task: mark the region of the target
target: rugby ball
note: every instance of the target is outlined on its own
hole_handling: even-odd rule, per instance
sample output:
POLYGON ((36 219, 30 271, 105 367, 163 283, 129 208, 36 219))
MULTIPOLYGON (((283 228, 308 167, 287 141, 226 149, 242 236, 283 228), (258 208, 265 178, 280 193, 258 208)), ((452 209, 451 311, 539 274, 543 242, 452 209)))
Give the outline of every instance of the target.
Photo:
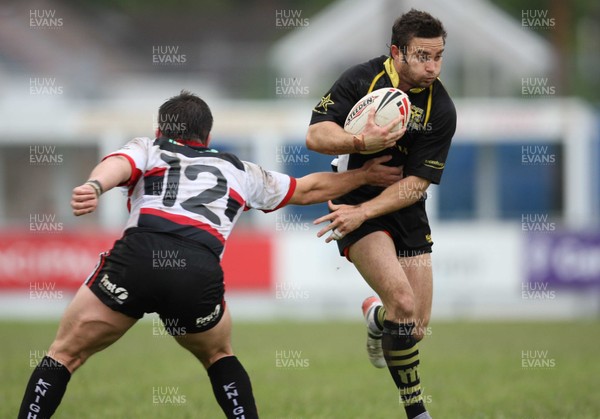
MULTIPOLYGON (((354 135, 361 134, 368 120, 368 116, 372 109, 376 109, 375 118, 375 123, 379 126, 385 126, 400 116, 404 116, 404 120, 394 127, 391 131, 396 131, 400 129, 409 122, 411 109, 410 101, 407 95, 401 90, 394 88, 382 88, 367 94, 356 103, 348 114, 344 124, 344 130, 354 135)), ((377 152, 382 150, 375 151, 361 153, 368 154, 377 152)))

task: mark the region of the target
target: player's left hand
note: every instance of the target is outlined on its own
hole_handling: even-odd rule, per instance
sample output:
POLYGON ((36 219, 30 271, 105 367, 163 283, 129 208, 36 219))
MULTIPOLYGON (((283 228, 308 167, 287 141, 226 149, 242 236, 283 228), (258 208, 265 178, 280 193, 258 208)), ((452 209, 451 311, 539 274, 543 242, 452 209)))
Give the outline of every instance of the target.
POLYGON ((317 233, 317 237, 321 237, 329 231, 333 233, 326 238, 325 242, 328 243, 334 240, 338 240, 358 228, 366 219, 365 215, 360 205, 355 206, 342 204, 338 205, 334 204, 330 201, 328 201, 328 205, 332 212, 315 220, 313 224, 319 224, 330 220, 330 224, 323 228, 317 233))
POLYGON ((95 191, 93 187, 87 184, 83 184, 73 189, 72 195, 71 206, 73 210, 73 214, 76 216, 87 214, 93 212, 96 208, 98 204, 98 198, 95 191))
POLYGON ((383 127, 376 124, 375 121, 376 110, 372 109, 369 113, 367 122, 361 134, 364 147, 364 151, 374 151, 391 147, 405 134, 406 130, 405 123, 398 131, 392 131, 396 126, 404 121, 404 116, 400 116, 383 127))

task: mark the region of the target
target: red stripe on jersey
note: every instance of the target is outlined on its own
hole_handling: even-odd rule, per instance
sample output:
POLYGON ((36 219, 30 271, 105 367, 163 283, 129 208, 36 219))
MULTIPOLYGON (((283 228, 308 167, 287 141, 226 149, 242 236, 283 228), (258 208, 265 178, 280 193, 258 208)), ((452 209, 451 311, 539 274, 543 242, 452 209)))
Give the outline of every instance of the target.
POLYGON ((164 176, 164 174, 166 170, 166 168, 162 167, 156 167, 149 170, 148 170, 144 173, 144 177, 155 176, 164 176))
POLYGON ((128 189, 127 200, 127 209, 130 214, 131 211, 131 197, 134 191, 134 186, 130 186, 128 189))
POLYGON ((295 178, 290 176, 290 183, 289 188, 287 193, 281 202, 274 209, 270 210, 264 210, 262 211, 266 213, 270 212, 275 211, 286 205, 293 195, 296 188, 296 183, 297 183, 295 178))
POLYGON ((167 212, 152 208, 143 208, 140 210, 140 214, 145 214, 152 215, 164 218, 169 220, 177 224, 191 226, 205 231, 209 233, 217 239, 223 244, 225 244, 225 238, 215 229, 210 225, 193 219, 185 216, 181 215, 172 214, 167 212))
POLYGON ((185 146, 204 148, 208 148, 208 145, 204 143, 199 140, 190 140, 178 139, 174 139, 174 141, 181 145, 187 145, 185 146))
POLYGON ((233 199, 241 205, 239 206, 243 206, 245 205, 245 201, 242 197, 238 192, 231 188, 229 188, 229 196, 233 199))
POLYGON ((142 171, 136 167, 134 160, 128 155, 124 153, 113 153, 103 158, 102 161, 110 157, 117 156, 121 156, 127 159, 131 167, 132 171, 130 177, 127 181, 122 183, 116 186, 131 186, 136 184, 139 179, 142 175, 142 171))

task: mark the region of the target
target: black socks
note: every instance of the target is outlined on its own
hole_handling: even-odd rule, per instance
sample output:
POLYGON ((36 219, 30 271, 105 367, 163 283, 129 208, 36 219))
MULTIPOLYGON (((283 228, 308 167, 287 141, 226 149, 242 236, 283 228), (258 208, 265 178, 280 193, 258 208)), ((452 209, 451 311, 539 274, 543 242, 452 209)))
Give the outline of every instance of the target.
POLYGON ((54 413, 59 405, 66 390, 71 374, 66 367, 59 362, 47 356, 45 356, 34 370, 27 385, 19 413, 18 419, 41 419, 50 418, 54 413))
POLYGON ((258 418, 257 410, 252 390, 250 379, 242 365, 235 356, 229 356, 220 359, 211 365, 207 370, 213 389, 216 398, 227 418, 234 419, 249 419, 258 418))
MULTIPOLYGON (((229 356, 220 359, 210 366, 207 371, 211 382, 216 399, 227 417, 233 419, 250 419, 259 418, 253 395, 249 377, 241 364, 235 356, 229 356)), ((51 417, 58 407, 66 390, 71 374, 66 367, 59 362, 49 357, 45 356, 34 370, 27 385, 19 413, 18 419, 46 419, 51 417)))
POLYGON ((412 334, 414 327, 414 323, 395 323, 385 319, 383 326, 382 348, 388 368, 397 387, 408 418, 411 419, 426 411, 423 401, 418 370, 419 360, 419 354, 416 341, 412 334))

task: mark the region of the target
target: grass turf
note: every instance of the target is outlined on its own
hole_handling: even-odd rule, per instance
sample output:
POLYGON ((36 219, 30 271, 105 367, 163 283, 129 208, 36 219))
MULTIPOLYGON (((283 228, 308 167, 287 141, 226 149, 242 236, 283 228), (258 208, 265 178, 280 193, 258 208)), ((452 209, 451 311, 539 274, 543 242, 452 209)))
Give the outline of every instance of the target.
MULTIPOLYGON (((429 337, 420 345, 422 386, 428 409, 434 418, 507 419, 600 418, 600 400, 595 393, 600 386, 600 363, 597 358, 600 345, 600 322, 519 323, 439 323, 432 325, 429 337)), ((364 347, 365 330, 361 323, 238 323, 234 325, 233 343, 237 354, 250 374, 261 416, 265 418, 403 418, 396 391, 387 370, 377 370, 369 365, 364 347)), ((208 378, 198 362, 151 322, 139 323, 114 345, 90 359, 71 379, 67 392, 55 418, 217 418, 224 417, 214 399, 208 378)), ((1 349, 0 418, 15 417, 30 373, 54 336, 57 323, 23 323, 0 321, 1 349)))

